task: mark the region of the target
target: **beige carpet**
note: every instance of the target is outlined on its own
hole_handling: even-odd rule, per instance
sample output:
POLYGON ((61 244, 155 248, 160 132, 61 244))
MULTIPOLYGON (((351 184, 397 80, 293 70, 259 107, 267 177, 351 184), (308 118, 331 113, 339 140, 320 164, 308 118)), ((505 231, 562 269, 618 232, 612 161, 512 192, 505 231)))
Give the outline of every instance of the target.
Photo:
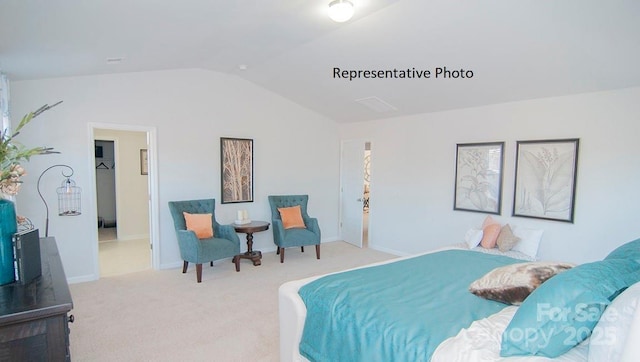
POLYGON ((151 251, 148 238, 142 239, 119 241, 120 240, 103 241, 99 242, 99 252, 100 274, 101 278, 146 270, 152 268, 151 263, 151 251))
POLYGON ((370 249, 360 249, 343 242, 323 243, 320 260, 316 260, 314 248, 307 248, 303 254, 296 248, 287 249, 285 263, 281 265, 275 253, 264 253, 261 266, 253 266, 249 260, 242 260, 241 270, 238 274, 230 261, 214 263, 214 267, 204 266, 202 283, 196 283, 195 266, 191 266, 185 275, 179 269, 156 271, 150 270, 103 278, 98 281, 70 285, 74 306, 75 322, 70 325, 71 359, 77 361, 279 361, 278 286, 287 281, 340 270, 388 259, 395 256, 370 249))

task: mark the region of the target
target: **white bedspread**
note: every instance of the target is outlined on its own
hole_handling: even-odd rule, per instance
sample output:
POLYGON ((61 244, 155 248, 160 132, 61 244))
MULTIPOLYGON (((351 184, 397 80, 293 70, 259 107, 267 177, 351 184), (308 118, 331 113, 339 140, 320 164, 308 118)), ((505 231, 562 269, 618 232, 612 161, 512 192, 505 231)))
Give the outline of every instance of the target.
POLYGON ((457 335, 442 342, 435 351, 432 357, 432 362, 465 362, 474 361, 491 362, 495 361, 510 362, 540 362, 545 361, 564 362, 587 361, 588 351, 587 341, 577 346, 561 356, 552 359, 544 357, 531 356, 515 357, 500 357, 501 336, 517 310, 516 306, 510 306, 487 318, 473 322, 469 328, 461 330, 457 335))

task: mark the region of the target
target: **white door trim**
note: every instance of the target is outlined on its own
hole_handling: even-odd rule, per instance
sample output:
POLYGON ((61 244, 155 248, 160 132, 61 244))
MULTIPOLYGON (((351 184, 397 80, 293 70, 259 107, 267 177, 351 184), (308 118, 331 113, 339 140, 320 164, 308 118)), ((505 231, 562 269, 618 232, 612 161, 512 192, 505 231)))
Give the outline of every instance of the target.
MULTIPOLYGON (((157 164, 157 127, 106 123, 88 122, 89 142, 88 158, 90 170, 94 168, 95 156, 95 129, 103 129, 121 131, 127 131, 144 132, 147 134, 148 154, 148 167, 149 211, 149 231, 150 242, 152 249, 152 267, 156 270, 160 269, 159 240, 159 207, 157 164)), ((92 244, 94 279, 98 280, 100 275, 99 264, 99 252, 96 233, 95 237, 96 242, 92 244)), ((96 194, 96 178, 94 172, 89 172, 91 178, 92 192, 86 196, 90 205, 97 205, 96 194)), ((88 211, 92 220, 97 220, 96 207, 91 207, 88 211)))

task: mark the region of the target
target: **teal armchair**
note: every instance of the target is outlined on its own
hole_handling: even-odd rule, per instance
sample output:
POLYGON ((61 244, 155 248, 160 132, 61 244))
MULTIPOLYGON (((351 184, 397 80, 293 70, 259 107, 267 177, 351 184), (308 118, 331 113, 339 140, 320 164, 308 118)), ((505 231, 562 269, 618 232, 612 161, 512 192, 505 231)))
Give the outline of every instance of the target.
POLYGON ((182 273, 186 273, 189 262, 196 264, 196 270, 197 282, 200 283, 202 278, 202 264, 209 262, 213 267, 213 261, 231 257, 236 267, 236 271, 239 271, 239 267, 240 241, 232 225, 222 225, 217 222, 215 218, 215 199, 204 199, 202 200, 172 201, 168 203, 173 220, 182 260, 184 261, 182 273), (187 230, 183 212, 194 214, 212 214, 212 225, 214 232, 214 237, 206 239, 198 239, 193 231, 187 230))
POLYGON ((321 232, 316 218, 310 217, 307 213, 308 195, 272 195, 268 197, 271 209, 274 241, 277 247, 277 252, 280 256, 280 263, 284 262, 285 247, 301 247, 301 251, 304 252, 304 246, 315 245, 317 259, 320 259, 320 252, 321 232), (295 228, 285 229, 282 222, 278 208, 290 207, 300 205, 302 217, 306 228, 295 228))

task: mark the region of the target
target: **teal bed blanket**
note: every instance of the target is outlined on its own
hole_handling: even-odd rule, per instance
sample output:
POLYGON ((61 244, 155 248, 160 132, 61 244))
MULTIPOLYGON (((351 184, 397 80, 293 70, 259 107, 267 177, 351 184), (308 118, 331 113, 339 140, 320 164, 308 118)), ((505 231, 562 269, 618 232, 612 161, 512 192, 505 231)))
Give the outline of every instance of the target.
POLYGON ((300 353, 311 361, 428 361, 439 344, 468 326, 475 320, 487 317, 505 308, 506 304, 479 298, 468 291, 469 284, 494 268, 524 261, 498 255, 493 255, 466 250, 445 250, 391 263, 325 276, 301 287, 299 293, 306 306, 307 314, 300 345, 300 353))

